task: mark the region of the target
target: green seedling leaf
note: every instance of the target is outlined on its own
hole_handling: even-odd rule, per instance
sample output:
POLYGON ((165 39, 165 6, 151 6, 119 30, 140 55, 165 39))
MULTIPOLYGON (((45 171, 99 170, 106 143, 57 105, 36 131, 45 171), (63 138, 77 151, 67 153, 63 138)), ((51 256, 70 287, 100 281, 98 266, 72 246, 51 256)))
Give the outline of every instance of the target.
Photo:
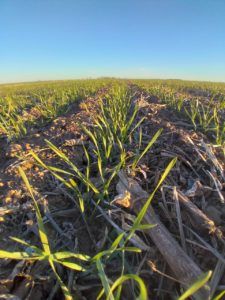
POLYGON ((110 284, 108 279, 105 273, 104 268, 102 264, 100 259, 99 258, 96 262, 96 265, 98 270, 98 274, 101 280, 102 284, 105 294, 109 300, 114 300, 114 298, 112 294, 113 293, 109 294, 110 292, 110 284))
POLYGON ((132 165, 133 169, 136 168, 137 165, 142 158, 148 151, 156 141, 160 135, 162 131, 162 129, 158 130, 156 134, 153 137, 144 150, 134 161, 132 165))
POLYGON ((52 150, 63 160, 69 165, 80 179, 84 184, 90 186, 90 187, 94 192, 94 193, 98 194, 100 192, 97 189, 89 179, 83 174, 80 171, 77 167, 77 166, 73 164, 65 154, 49 141, 47 140, 45 140, 45 141, 51 150, 52 150))
POLYGON ((1 250, 0 251, 0 259, 5 259, 22 260, 35 260, 42 259, 43 257, 36 254, 29 254, 26 252, 12 252, 1 250))
POLYGON ((69 290, 63 282, 59 275, 58 274, 55 267, 54 262, 50 259, 49 258, 49 263, 59 283, 65 297, 65 300, 73 300, 73 298, 70 292, 69 291, 69 290))
POLYGON ((222 297, 225 296, 225 290, 220 293, 220 294, 213 298, 213 300, 218 300, 223 299, 221 300, 225 299, 222 297))
POLYGON ((55 260, 54 258, 54 262, 56 262, 70 269, 77 271, 85 271, 86 269, 79 265, 75 263, 62 260, 55 260))
POLYGON ((207 283, 210 278, 212 274, 212 271, 208 271, 208 272, 203 274, 185 293, 184 292, 182 296, 180 296, 178 300, 184 300, 188 298, 198 291, 201 288, 207 283))
POLYGON ((146 202, 143 206, 141 210, 135 220, 129 234, 128 235, 125 242, 129 240, 135 232, 136 230, 140 225, 144 216, 146 213, 155 194, 158 189, 165 179, 175 164, 177 160, 175 157, 168 165, 165 170, 160 179, 156 187, 149 197, 146 202))
POLYGON ((107 296, 106 300, 110 300, 112 295, 113 295, 114 290, 121 286, 123 283, 124 282, 128 280, 133 280, 137 282, 139 286, 140 292, 139 296, 135 299, 140 300, 146 300, 148 299, 147 290, 143 281, 140 277, 134 274, 128 274, 120 277, 115 281, 111 287, 107 296))
POLYGON ((140 224, 140 225, 136 227, 136 231, 138 231, 147 230, 152 228, 156 226, 155 224, 140 224))
POLYGON ((95 261, 100 259, 101 257, 105 256, 109 256, 116 252, 126 251, 129 252, 135 252, 140 253, 141 251, 142 250, 136 247, 120 247, 122 248, 112 249, 105 250, 101 252, 100 252, 92 258, 92 261, 95 261))
POLYGON ((33 250, 35 254, 43 256, 42 255, 44 256, 44 254, 42 250, 35 246, 31 245, 25 241, 15 237, 10 237, 10 239, 16 242, 28 247, 32 250, 33 250))
POLYGON ((59 252, 52 254, 51 255, 52 259, 60 260, 63 259, 72 258, 76 258, 83 261, 88 261, 90 260, 90 256, 82 254, 65 251, 63 252, 59 252))
POLYGON ((27 178, 27 177, 22 168, 19 167, 19 172, 30 194, 33 201, 36 213, 37 221, 38 223, 39 233, 43 248, 46 254, 49 255, 50 253, 50 249, 48 240, 46 232, 44 226, 42 218, 38 205, 36 201, 33 193, 32 188, 27 178))
POLYGON ((119 244, 123 238, 125 234, 124 232, 120 234, 119 234, 112 244, 110 248, 111 250, 115 250, 119 245, 119 244))

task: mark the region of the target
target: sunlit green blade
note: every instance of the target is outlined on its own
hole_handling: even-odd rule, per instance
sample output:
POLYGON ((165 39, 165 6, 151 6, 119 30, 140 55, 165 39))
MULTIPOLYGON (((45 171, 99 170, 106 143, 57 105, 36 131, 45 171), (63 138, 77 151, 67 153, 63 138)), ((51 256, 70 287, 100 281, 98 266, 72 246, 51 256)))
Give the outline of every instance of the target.
POLYGON ((120 277, 114 282, 110 289, 106 299, 107 300, 111 299, 111 295, 112 296, 114 291, 123 284, 123 282, 127 281, 128 280, 133 280, 138 283, 140 291, 140 293, 138 297, 135 299, 140 300, 146 300, 148 299, 147 290, 143 281, 140 277, 134 274, 128 274, 120 277))
POLYGON ((22 260, 26 259, 27 260, 31 260, 36 259, 34 260, 38 259, 37 260, 41 258, 42 260, 42 256, 38 256, 37 254, 35 255, 36 254, 32 255, 34 254, 29 254, 26 252, 12 252, 1 250, 0 251, 0 259, 9 259, 22 260))
POLYGON ((43 248, 46 254, 50 255, 50 249, 48 240, 41 214, 37 203, 34 196, 32 189, 28 180, 25 173, 24 173, 23 169, 19 167, 19 172, 30 194, 33 201, 36 213, 37 220, 38 224, 39 233, 43 248))
POLYGON ((50 259, 49 258, 49 263, 59 283, 65 297, 65 300, 73 300, 73 298, 71 294, 66 286, 63 282, 59 275, 58 274, 55 268, 54 262, 50 259))
POLYGON ((75 263, 71 262, 69 262, 61 260, 53 260, 56 262, 70 269, 78 271, 84 271, 87 270, 83 267, 75 263))
POLYGON ((52 258, 55 259, 59 260, 69 258, 76 258, 80 260, 86 261, 90 260, 90 256, 82 254, 76 253, 65 251, 61 252, 59 252, 52 254, 51 255, 52 258))
POLYGON ((134 168, 136 167, 138 163, 147 152, 152 146, 156 141, 160 135, 162 131, 162 129, 161 129, 159 130, 158 130, 156 134, 153 137, 144 150, 139 157, 136 158, 132 166, 134 168))
POLYGON ((33 250, 34 251, 36 255, 44 255, 43 251, 37 247, 32 245, 31 245, 25 241, 15 237, 10 237, 10 239, 14 240, 14 241, 26 246, 30 248, 29 249, 33 250))
POLYGON ((150 204, 156 192, 167 176, 175 164, 177 159, 175 157, 169 164, 164 171, 156 187, 149 197, 146 202, 143 206, 135 220, 129 234, 128 235, 126 239, 127 242, 132 236, 141 223, 142 220, 147 211, 150 204))
POLYGON ((210 278, 212 274, 212 271, 208 271, 208 272, 203 274, 188 290, 184 293, 182 294, 184 295, 180 296, 178 300, 184 300, 188 298, 198 291, 201 288, 205 285, 210 278))

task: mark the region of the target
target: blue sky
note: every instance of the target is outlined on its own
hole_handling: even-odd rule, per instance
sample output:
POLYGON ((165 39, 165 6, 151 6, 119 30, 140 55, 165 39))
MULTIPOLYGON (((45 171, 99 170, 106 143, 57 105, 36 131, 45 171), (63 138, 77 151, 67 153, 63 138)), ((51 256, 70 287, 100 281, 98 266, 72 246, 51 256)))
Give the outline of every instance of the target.
POLYGON ((13 82, 52 79, 80 78, 89 77, 108 76, 142 78, 174 78, 219 81, 225 81, 225 0, 0 0, 0 82, 13 82))

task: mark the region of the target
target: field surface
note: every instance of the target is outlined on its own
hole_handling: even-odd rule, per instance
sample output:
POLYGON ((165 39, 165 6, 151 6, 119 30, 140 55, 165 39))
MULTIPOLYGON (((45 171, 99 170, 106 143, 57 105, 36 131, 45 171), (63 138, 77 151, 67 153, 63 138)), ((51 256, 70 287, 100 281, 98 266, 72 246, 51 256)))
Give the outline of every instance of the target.
POLYGON ((177 80, 132 80, 98 79, 94 80, 56 81, 0 85, 0 299, 26 300, 57 299, 108 299, 181 299, 225 299, 225 102, 225 84, 219 83, 183 81, 177 80))

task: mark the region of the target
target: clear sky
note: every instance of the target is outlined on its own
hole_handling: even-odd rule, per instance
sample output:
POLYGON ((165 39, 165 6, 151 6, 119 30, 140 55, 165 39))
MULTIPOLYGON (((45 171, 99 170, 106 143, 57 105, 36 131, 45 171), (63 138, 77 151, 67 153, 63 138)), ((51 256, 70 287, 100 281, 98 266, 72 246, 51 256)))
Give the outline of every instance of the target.
POLYGON ((0 82, 13 82, 52 79, 62 79, 106 76, 148 78, 174 78, 219 81, 225 81, 225 0, 0 0, 0 82))

